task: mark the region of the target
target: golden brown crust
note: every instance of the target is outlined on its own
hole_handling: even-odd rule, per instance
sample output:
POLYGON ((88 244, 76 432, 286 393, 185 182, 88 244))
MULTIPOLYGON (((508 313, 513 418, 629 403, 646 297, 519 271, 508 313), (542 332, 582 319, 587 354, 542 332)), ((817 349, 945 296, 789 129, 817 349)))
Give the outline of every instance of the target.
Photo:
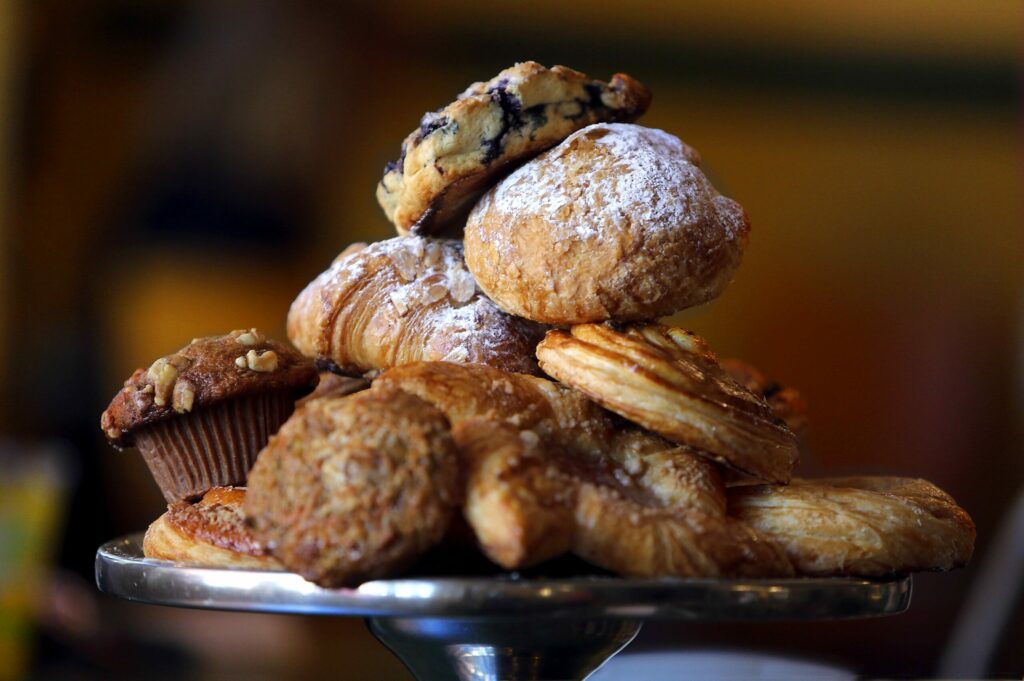
POLYGON ((609 83, 589 80, 586 75, 559 65, 548 69, 534 62, 523 62, 503 71, 489 81, 473 84, 452 103, 439 111, 425 114, 418 129, 409 134, 403 142, 401 157, 388 165, 377 189, 377 200, 400 233, 435 234, 459 231, 476 197, 513 166, 558 143, 575 130, 600 121, 634 121, 646 110, 651 96, 646 87, 625 74, 615 74, 609 83))
POLYGON ((313 392, 303 398, 296 403, 297 408, 308 402, 322 397, 341 397, 367 389, 370 385, 370 381, 364 378, 360 378, 340 375, 331 371, 321 371, 319 382, 313 392))
POLYGON ((317 374, 311 361, 287 346, 267 338, 255 329, 234 331, 223 336, 196 339, 176 353, 158 359, 147 369, 137 369, 113 399, 101 417, 101 426, 110 443, 119 448, 133 446, 132 433, 140 427, 194 411, 225 400, 281 391, 293 391, 296 398, 313 389, 317 382, 317 374))
POLYGON ((455 424, 454 436, 469 464, 465 514, 487 556, 509 570, 526 567, 569 551, 601 567, 629 576, 657 577, 789 576, 793 572, 781 548, 737 521, 726 517, 716 499, 709 504, 677 503, 690 489, 711 486, 720 498, 723 489, 712 464, 693 456, 680 456, 679 452, 666 453, 657 463, 649 456, 644 473, 637 475, 611 457, 595 457, 584 451, 545 441, 533 431, 519 429, 507 423, 471 419, 455 424))
POLYGON ((281 566, 255 537, 246 524, 241 509, 245 496, 245 488, 217 487, 207 492, 200 501, 194 503, 178 502, 168 505, 168 511, 151 524, 144 537, 143 549, 145 557, 211 567, 280 570, 281 566))
POLYGON ((288 315, 288 337, 305 355, 332 361, 344 372, 359 373, 425 360, 485 363, 508 371, 537 372, 533 350, 544 329, 540 325, 508 315, 478 291, 472 276, 464 267, 461 245, 456 241, 400 237, 356 249, 347 249, 297 297, 288 315))
POLYGON ((799 457, 794 435, 773 414, 766 403, 730 378, 701 339, 683 330, 656 324, 619 326, 590 324, 573 326, 570 333, 552 330, 536 350, 543 371, 584 393, 597 402, 628 419, 744 473, 773 482, 787 482, 799 457))
POLYGON ((329 587, 350 586, 369 579, 394 575, 442 539, 462 494, 457 455, 444 414, 414 396, 394 389, 376 389, 342 397, 329 397, 305 403, 269 442, 250 473, 245 512, 260 539, 287 568, 320 585, 329 587))
POLYGON ((781 385, 769 378, 755 367, 741 360, 731 359, 721 359, 720 365, 734 380, 754 394, 763 398, 777 417, 783 420, 799 440, 803 441, 806 436, 808 421, 808 409, 806 401, 797 389, 781 385))
POLYGON ((557 146, 519 168, 484 195, 472 210, 465 227, 466 262, 483 291, 507 312, 543 323, 563 325, 612 320, 652 320, 714 299, 728 284, 739 266, 751 226, 741 205, 719 194, 700 170, 698 154, 675 137, 662 131, 628 124, 600 124, 581 129, 557 146))
POLYGON ((612 456, 635 472, 642 470, 646 457, 676 448, 659 436, 633 427, 624 427, 615 417, 575 390, 549 380, 527 375, 507 373, 484 365, 424 362, 391 369, 376 379, 372 389, 397 388, 415 395, 441 410, 452 424, 469 419, 482 419, 506 422, 522 429, 534 430, 542 437, 564 446, 587 452, 594 457, 612 456))
POLYGON ((782 544, 800 574, 812 576, 850 575, 875 576, 924 570, 947 570, 965 565, 971 557, 976 531, 971 517, 947 494, 925 480, 894 477, 851 477, 816 480, 795 480, 788 486, 758 485, 729 489, 729 513, 782 544))

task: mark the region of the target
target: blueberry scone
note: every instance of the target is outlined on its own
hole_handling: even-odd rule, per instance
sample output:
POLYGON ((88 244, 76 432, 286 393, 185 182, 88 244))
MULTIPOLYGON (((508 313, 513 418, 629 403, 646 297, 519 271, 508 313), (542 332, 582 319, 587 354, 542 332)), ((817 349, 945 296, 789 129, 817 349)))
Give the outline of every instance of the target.
POLYGON ((514 164, 522 162, 560 142, 575 131, 598 122, 633 121, 643 114, 652 98, 649 89, 626 74, 615 74, 608 83, 589 79, 585 74, 557 65, 550 69, 530 60, 508 68, 489 81, 474 83, 450 105, 424 115, 418 128, 403 140, 400 157, 387 165, 377 189, 377 199, 400 233, 434 234, 458 231, 476 198, 514 164))

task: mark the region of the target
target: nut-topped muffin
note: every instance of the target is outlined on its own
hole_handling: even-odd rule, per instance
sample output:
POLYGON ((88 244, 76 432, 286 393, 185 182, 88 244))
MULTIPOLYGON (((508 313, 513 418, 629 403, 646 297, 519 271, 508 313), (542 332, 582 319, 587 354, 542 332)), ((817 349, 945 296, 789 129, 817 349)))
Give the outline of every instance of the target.
POLYGON ((269 339, 256 329, 234 331, 224 336, 194 339, 187 347, 153 362, 148 369, 136 369, 101 416, 101 426, 109 442, 117 448, 138 447, 168 502, 198 497, 214 486, 244 485, 251 463, 273 433, 291 415, 296 400, 316 387, 318 376, 312 362, 288 346, 269 339))

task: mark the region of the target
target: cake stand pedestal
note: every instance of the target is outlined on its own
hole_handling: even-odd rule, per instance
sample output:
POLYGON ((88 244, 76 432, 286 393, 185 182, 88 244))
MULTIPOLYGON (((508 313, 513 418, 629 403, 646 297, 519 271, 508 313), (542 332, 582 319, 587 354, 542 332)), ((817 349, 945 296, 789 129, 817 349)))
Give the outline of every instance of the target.
POLYGON ((371 581, 353 589, 323 589, 290 572, 201 568, 143 558, 140 535, 136 534, 106 543, 96 552, 96 581, 102 592, 133 601, 179 607, 256 612, 364 617, 371 632, 403 661, 417 679, 428 681, 582 680, 631 642, 646 620, 726 621, 731 620, 761 621, 846 619, 891 615, 907 610, 911 594, 911 577, 876 580, 836 578, 828 579, 726 580, 696 579, 626 579, 611 577, 580 577, 565 579, 518 578, 514 575, 495 577, 412 578, 371 581))

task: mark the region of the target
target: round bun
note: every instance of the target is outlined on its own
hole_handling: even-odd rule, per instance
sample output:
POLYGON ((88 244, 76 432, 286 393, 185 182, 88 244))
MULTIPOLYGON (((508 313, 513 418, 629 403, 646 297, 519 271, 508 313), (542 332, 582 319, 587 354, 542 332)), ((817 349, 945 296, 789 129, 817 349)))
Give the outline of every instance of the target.
POLYGON ((416 397, 397 390, 376 389, 347 396, 316 399, 301 406, 263 450, 250 474, 245 512, 257 535, 287 568, 320 585, 328 587, 353 586, 367 580, 396 573, 442 539, 461 496, 457 457, 446 418, 436 409, 416 397))
POLYGON ((469 216, 465 231, 466 263, 484 292, 507 312, 543 323, 570 324, 614 320, 651 320, 712 300, 723 291, 740 263, 751 226, 741 205, 719 194, 700 170, 698 154, 672 134, 627 123, 599 124, 581 129, 557 146, 516 170, 481 198, 469 216))

